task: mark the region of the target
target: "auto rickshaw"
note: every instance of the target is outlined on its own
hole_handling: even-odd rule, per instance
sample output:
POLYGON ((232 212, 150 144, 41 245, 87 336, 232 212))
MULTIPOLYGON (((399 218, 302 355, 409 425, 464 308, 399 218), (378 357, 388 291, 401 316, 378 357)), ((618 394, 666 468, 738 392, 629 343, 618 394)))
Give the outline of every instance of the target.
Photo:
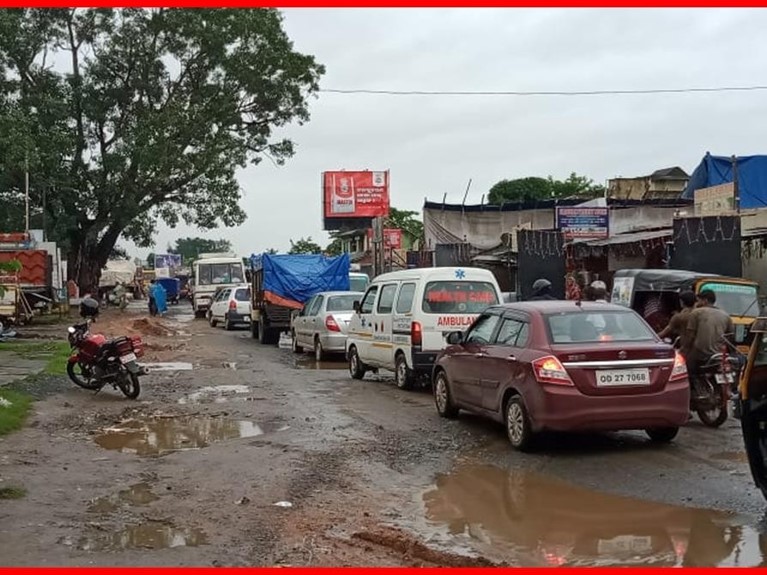
POLYGON ((767 500, 767 316, 756 319, 751 327, 753 338, 744 368, 739 381, 738 395, 735 399, 735 414, 740 420, 745 447, 753 480, 767 500))
POLYGON ((731 316, 735 327, 734 342, 740 353, 747 354, 751 343, 750 327, 760 314, 760 307, 758 295, 758 283, 747 279, 700 273, 683 270, 661 269, 626 269, 617 271, 613 277, 612 302, 636 310, 658 333, 664 329, 675 312, 679 310, 678 294, 683 291, 692 291, 697 294, 704 290, 713 290, 717 297, 717 306, 731 316))

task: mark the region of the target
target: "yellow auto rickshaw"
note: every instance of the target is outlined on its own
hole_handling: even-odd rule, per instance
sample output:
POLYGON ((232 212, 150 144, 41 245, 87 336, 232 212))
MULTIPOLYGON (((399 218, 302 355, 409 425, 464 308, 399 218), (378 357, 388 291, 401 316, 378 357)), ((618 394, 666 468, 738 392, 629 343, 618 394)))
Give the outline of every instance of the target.
POLYGON ((738 395, 735 399, 735 416, 740 419, 745 447, 753 480, 767 500, 767 316, 756 319, 751 327, 752 341, 745 365, 739 380, 738 395))
POLYGON ((747 354, 751 343, 749 332, 751 326, 760 314, 760 305, 758 295, 759 283, 747 279, 699 273, 685 270, 661 269, 626 269, 617 271, 614 275, 611 302, 635 309, 658 332, 665 328, 674 313, 679 310, 678 294, 683 291, 691 291, 697 294, 705 290, 715 291, 717 299, 716 305, 730 315, 736 328, 732 338, 740 353, 747 354))

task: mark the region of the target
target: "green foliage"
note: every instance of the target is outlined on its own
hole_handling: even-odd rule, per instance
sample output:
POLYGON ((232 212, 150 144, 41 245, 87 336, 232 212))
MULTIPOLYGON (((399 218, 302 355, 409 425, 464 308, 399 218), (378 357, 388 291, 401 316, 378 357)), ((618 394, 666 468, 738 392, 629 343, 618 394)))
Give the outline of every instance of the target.
POLYGON ((291 239, 290 241, 291 247, 288 253, 291 254, 318 254, 322 253, 322 249, 320 245, 314 242, 311 237, 303 238, 303 237, 295 242, 291 239))
POLYGON ((572 173, 566 180, 556 180, 552 178, 529 177, 510 180, 501 180, 490 189, 488 196, 488 203, 497 205, 506 202, 521 202, 527 200, 539 200, 578 197, 588 199, 602 196, 605 190, 604 186, 596 184, 589 178, 572 173))
POLYGON ((298 53, 283 29, 282 15, 275 9, 7 9, 0 11, 0 190, 23 190, 24 167, 28 163, 32 177, 31 202, 40 207, 42 190, 47 189, 48 235, 70 253, 71 273, 81 285, 94 283, 119 237, 135 241, 141 247, 149 246, 160 219, 172 227, 182 221, 203 229, 241 224, 246 217, 238 202, 242 193, 234 175, 240 168, 268 157, 280 165, 295 153, 292 141, 274 137, 274 130, 309 120, 308 99, 317 91, 324 68, 309 55, 298 53))
MULTIPOLYGON (((22 265, 19 261, 14 259, 6 262, 0 262, 0 275, 10 273, 16 273, 22 269, 22 265)), ((0 298, 6 293, 4 287, 0 284, 0 298)))
POLYGON ((230 241, 225 239, 213 240, 197 237, 187 237, 185 238, 180 238, 175 242, 175 246, 168 248, 168 252, 172 254, 180 254, 184 265, 187 265, 196 260, 201 253, 207 253, 232 252, 232 245, 230 241))
POLYGON ((0 500, 10 500, 21 499, 25 497, 27 493, 26 489, 22 487, 12 486, 7 486, 3 487, 0 487, 0 500))
POLYGON ((324 253, 330 256, 337 256, 343 254, 343 243, 340 238, 336 237, 331 233, 331 240, 327 247, 325 248, 324 253))
POLYGON ((29 396, 19 392, 6 389, 0 389, 0 436, 5 435, 21 428, 29 413, 33 399, 29 396))
POLYGON ((385 227, 398 228, 402 230, 413 238, 419 240, 423 238, 424 230, 423 223, 417 218, 419 214, 416 211, 402 210, 392 207, 391 206, 389 215, 385 223, 385 227))

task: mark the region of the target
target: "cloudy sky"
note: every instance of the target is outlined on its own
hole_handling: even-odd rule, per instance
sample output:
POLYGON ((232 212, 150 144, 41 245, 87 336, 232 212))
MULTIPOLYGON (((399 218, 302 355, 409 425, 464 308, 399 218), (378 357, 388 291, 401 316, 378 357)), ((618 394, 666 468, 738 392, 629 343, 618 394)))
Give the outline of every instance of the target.
MULTIPOLYGON (((691 172, 707 150, 718 155, 767 153, 767 91, 721 93, 569 97, 533 96, 405 96, 321 94, 311 102, 311 122, 285 131, 297 144, 297 154, 281 168, 266 162, 243 171, 240 177, 248 219, 242 227, 201 233, 193 228, 162 229, 157 237, 157 252, 177 237, 191 235, 230 239, 238 253, 245 255, 271 248, 287 251, 292 237, 310 236, 324 245, 328 235, 322 231, 320 173, 328 169, 390 169, 392 206, 420 211, 425 198, 461 203, 468 180, 472 180, 468 203, 476 203, 498 179, 531 176, 565 177, 573 170, 601 182, 611 177, 644 175, 656 169, 678 165, 691 172)), ((313 54, 328 69, 320 85, 327 89, 437 90, 452 91, 550 91, 609 90, 767 85, 762 73, 767 51, 767 11, 759 10, 411 9, 295 9, 285 11, 285 26, 298 51, 313 54)))

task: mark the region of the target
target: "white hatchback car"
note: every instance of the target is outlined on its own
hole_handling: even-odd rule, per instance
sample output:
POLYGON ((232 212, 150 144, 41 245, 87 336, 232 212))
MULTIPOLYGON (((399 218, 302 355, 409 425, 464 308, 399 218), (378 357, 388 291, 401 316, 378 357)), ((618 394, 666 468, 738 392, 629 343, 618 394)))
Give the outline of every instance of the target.
POLYGON ((246 285, 230 287, 220 289, 215 295, 207 314, 209 324, 214 328, 220 320, 226 330, 231 330, 237 324, 249 326, 251 321, 251 294, 250 287, 246 285))

